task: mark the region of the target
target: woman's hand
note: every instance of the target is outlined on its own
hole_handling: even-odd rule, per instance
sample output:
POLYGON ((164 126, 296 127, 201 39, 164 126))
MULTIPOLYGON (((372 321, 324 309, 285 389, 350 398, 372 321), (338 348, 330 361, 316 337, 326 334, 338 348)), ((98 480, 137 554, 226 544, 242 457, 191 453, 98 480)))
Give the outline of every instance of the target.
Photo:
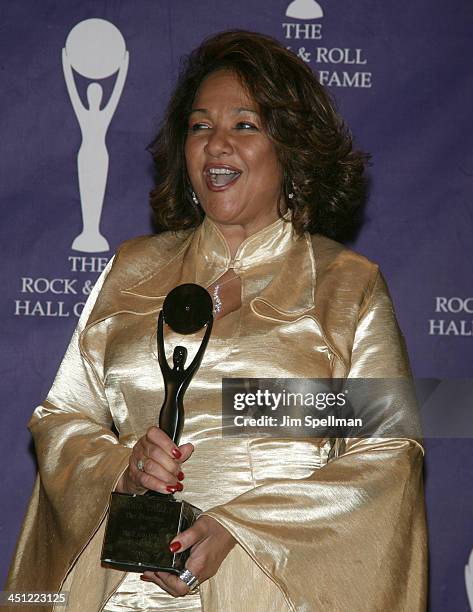
MULTIPOLYGON (((182 532, 171 541, 170 548, 173 552, 183 551, 191 547, 191 553, 186 563, 186 567, 197 577, 200 583, 215 575, 221 564, 236 542, 232 535, 214 519, 204 515, 199 518, 190 528, 182 532)), ((151 581, 175 597, 185 596, 189 591, 189 587, 177 576, 166 572, 156 572, 146 571, 141 578, 146 581, 151 581)))
POLYGON ((181 466, 191 455, 194 450, 193 445, 189 443, 178 446, 172 441, 166 433, 154 426, 147 430, 146 434, 139 439, 134 446, 129 460, 129 464, 116 486, 115 490, 120 493, 137 494, 142 494, 148 490, 152 490, 162 493, 174 493, 183 489, 181 481, 185 478, 181 466), (139 469, 140 461, 143 469, 139 469))

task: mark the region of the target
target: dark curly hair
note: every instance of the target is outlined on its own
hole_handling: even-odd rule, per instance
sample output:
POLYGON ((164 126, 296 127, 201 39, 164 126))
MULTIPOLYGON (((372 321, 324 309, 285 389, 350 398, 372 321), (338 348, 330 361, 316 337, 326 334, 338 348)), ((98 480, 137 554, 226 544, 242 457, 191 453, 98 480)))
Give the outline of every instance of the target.
POLYGON ((177 230, 199 226, 205 213, 192 202, 190 182, 187 173, 184 152, 188 119, 197 90, 206 76, 219 69, 228 69, 238 76, 258 106, 263 126, 275 146, 283 175, 282 194, 288 207, 293 210, 292 220, 296 232, 321 233, 333 238, 341 238, 352 224, 367 191, 363 171, 369 156, 353 149, 351 134, 337 113, 332 99, 308 66, 274 39, 262 34, 236 30, 220 33, 206 40, 187 57, 158 135, 149 147, 154 159, 156 177, 150 200, 157 230, 177 230))

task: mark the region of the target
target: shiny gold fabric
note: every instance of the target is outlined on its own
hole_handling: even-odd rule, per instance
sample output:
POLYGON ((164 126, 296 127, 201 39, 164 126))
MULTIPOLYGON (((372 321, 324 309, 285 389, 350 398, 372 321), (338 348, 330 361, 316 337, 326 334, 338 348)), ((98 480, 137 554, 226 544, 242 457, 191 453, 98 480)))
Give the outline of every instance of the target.
MULTIPOLYGON (((231 266, 242 279, 242 308, 217 321, 201 367, 186 394, 186 419, 182 442, 193 442, 196 452, 185 465, 184 497, 224 525, 238 541, 214 577, 200 586, 201 607, 205 612, 360 611, 419 611, 425 609, 426 543, 422 477, 422 449, 418 441, 406 439, 350 439, 346 440, 223 438, 221 434, 221 378, 228 377, 408 377, 407 359, 385 284, 375 264, 323 237, 295 237, 290 223, 280 220, 244 241, 231 263, 228 248, 216 226, 206 218, 199 230, 139 239, 124 244, 91 297, 46 402, 35 411, 30 425, 38 455, 40 473, 10 575, 9 589, 58 590, 68 573, 65 585, 71 592, 70 610, 99 610, 125 577, 123 573, 99 567, 100 548, 109 495, 126 465, 131 446, 156 419, 163 396, 155 339, 157 314, 168 291, 184 281, 209 286, 231 266), (119 433, 119 441, 110 430, 112 421, 119 433)), ((199 593, 176 601, 156 587, 152 610, 198 610, 199 593)), ((201 339, 167 333, 168 354, 180 342, 195 350, 201 339)), ((109 605, 134 604, 136 594, 110 598, 109 605)), ((403 406, 406 416, 413 407, 403 406)))

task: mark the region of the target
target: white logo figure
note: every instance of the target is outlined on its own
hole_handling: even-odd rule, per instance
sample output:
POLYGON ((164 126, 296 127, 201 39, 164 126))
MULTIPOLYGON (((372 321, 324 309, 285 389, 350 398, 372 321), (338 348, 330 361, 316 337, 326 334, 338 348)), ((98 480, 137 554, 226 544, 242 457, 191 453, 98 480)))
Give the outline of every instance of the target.
POLYGON ((286 16, 288 17, 307 20, 308 19, 315 19, 323 17, 323 11, 319 3, 314 0, 295 0, 289 4, 286 12, 286 16))
POLYGON ((62 52, 63 70, 70 99, 81 129, 82 140, 77 159, 83 230, 73 241, 71 249, 87 252, 100 252, 109 250, 108 240, 100 233, 99 227, 108 174, 109 158, 105 142, 107 131, 121 95, 128 70, 129 54, 122 34, 113 24, 105 20, 95 18, 82 21, 73 27, 68 36, 62 52), (83 105, 76 88, 72 68, 85 77, 91 79, 102 79, 110 76, 119 70, 113 91, 106 106, 100 109, 103 93, 102 85, 94 82, 88 85, 87 92, 88 108, 83 105))
POLYGON ((470 608, 473 612, 473 548, 470 554, 468 563, 465 567, 465 578, 466 590, 470 608))

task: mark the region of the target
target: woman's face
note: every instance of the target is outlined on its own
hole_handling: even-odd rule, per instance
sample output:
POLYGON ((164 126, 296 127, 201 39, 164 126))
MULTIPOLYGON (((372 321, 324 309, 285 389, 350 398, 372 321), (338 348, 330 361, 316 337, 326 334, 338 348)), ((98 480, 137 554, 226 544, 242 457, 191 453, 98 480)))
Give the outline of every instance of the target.
POLYGON ((209 75, 202 83, 196 95, 190 116, 185 147, 187 171, 194 190, 205 213, 223 229, 227 226, 242 226, 249 235, 270 224, 278 218, 278 205, 281 194, 282 175, 275 148, 263 129, 257 106, 240 82, 239 78, 230 71, 220 70, 209 75))

